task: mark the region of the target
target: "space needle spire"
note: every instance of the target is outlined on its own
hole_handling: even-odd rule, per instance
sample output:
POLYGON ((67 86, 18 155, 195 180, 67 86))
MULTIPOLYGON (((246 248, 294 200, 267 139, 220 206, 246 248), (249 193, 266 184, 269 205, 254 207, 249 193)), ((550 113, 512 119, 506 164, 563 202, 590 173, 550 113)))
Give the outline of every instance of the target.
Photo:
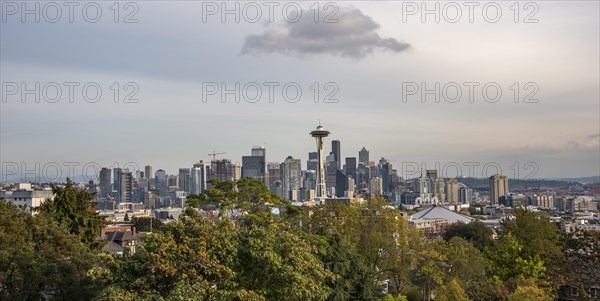
POLYGON ((319 126, 314 130, 310 132, 310 135, 316 139, 318 155, 317 180, 316 178, 316 194, 315 198, 323 202, 326 196, 326 187, 324 167, 323 156, 323 143, 324 139, 331 133, 326 130, 321 126, 319 121, 319 126))

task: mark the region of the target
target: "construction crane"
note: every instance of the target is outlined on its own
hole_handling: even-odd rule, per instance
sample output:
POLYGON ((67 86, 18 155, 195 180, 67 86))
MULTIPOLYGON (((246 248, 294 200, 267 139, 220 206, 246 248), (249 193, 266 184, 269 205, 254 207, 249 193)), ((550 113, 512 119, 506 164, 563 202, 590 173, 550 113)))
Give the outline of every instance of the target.
POLYGON ((112 204, 112 209, 114 212, 115 208, 115 202, 114 198, 109 195, 107 195, 107 197, 112 204))
POLYGON ((224 154, 228 154, 225 152, 219 152, 213 151, 213 152, 208 154, 208 155, 213 157, 213 160, 211 161, 216 161, 216 156, 219 155, 224 154))

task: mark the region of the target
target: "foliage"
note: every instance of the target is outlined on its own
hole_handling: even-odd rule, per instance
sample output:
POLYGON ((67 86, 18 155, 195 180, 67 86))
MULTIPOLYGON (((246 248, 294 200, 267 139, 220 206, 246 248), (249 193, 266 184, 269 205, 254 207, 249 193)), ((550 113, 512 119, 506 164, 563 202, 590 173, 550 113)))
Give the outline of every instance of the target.
POLYGON ((451 280, 450 282, 443 286, 437 292, 435 301, 468 301, 470 300, 462 286, 455 280, 451 280))
POLYGON ((68 228, 70 233, 78 235, 83 242, 92 249, 100 250, 102 246, 102 242, 96 239, 101 230, 105 224, 104 220, 95 211, 96 204, 92 201, 94 195, 86 190, 76 188, 68 177, 65 187, 53 186, 54 200, 47 199, 37 210, 41 215, 49 218, 59 224, 64 225, 68 228))
POLYGON ((492 249, 486 250, 486 255, 490 262, 488 269, 492 277, 501 281, 507 281, 519 277, 538 279, 545 269, 543 262, 538 255, 531 257, 525 252, 523 247, 510 231, 497 242, 492 249))
POLYGON ((481 221, 475 221, 467 224, 460 222, 448 226, 443 236, 445 240, 449 241, 452 237, 459 237, 465 239, 471 243, 481 251, 482 251, 487 247, 491 246, 493 242, 493 230, 485 226, 481 221))
POLYGON ((561 271, 565 278, 565 285, 577 289, 580 295, 584 296, 587 294, 586 290, 592 287, 600 285, 600 253, 600 232, 596 231, 577 231, 573 233, 565 233, 561 239, 565 255, 565 263, 561 271))
MULTIPOLYGON (((382 198, 372 198, 360 203, 333 202, 310 208, 295 207, 270 193, 263 183, 249 178, 236 181, 211 181, 212 186, 200 195, 191 195, 179 220, 165 225, 153 218, 153 233, 141 235, 141 243, 132 255, 96 257, 101 243, 96 240, 104 221, 95 213, 90 193, 76 189, 69 180, 65 187, 53 187, 56 199, 46 202, 33 217, 0 200, 0 299, 21 300, 57 299, 66 300, 306 300, 456 300, 550 300, 559 284, 568 284, 582 291, 597 283, 600 260, 599 233, 578 232, 561 236, 556 227, 545 218, 533 212, 517 210, 514 219, 503 221, 498 240, 492 240, 491 231, 479 222, 451 225, 443 237, 427 237, 408 223, 405 213, 391 206, 382 198), (220 209, 220 216, 202 217, 196 207, 220 209), (278 216, 270 212, 273 207, 280 209, 278 216)), ((149 232, 150 217, 133 217, 132 222, 140 232, 149 232)))
POLYGON ((150 224, 152 218, 152 231, 161 231, 164 227, 164 226, 163 222, 158 219, 154 217, 145 217, 141 216, 143 217, 134 217, 132 218, 132 222, 136 228, 138 232, 151 232, 151 228, 150 224))
POLYGON ((322 284, 333 276, 323 268, 322 264, 315 255, 311 246, 292 233, 278 231, 277 227, 257 227, 241 228, 236 226, 227 219, 216 221, 206 219, 197 214, 181 216, 179 222, 168 223, 162 232, 144 236, 144 244, 134 255, 114 261, 107 268, 109 273, 105 278, 108 287, 101 294, 106 300, 128 296, 144 299, 169 300, 179 300, 184 296, 194 299, 211 300, 250 299, 263 300, 325 300, 329 293, 328 287, 322 284))
POLYGON ((96 291, 95 284, 85 275, 98 259, 91 253, 87 246, 80 241, 80 237, 70 233, 65 224, 59 225, 45 216, 33 216, 23 212, 16 207, 0 198, 0 300, 83 300, 90 299, 96 291))

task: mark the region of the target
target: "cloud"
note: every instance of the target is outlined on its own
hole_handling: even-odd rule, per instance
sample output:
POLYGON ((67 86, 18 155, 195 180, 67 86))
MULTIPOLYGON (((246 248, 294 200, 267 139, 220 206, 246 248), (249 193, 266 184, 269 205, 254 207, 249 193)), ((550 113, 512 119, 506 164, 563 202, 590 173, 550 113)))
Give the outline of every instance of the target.
POLYGON ((566 149, 581 152, 593 152, 600 153, 600 133, 596 134, 587 136, 587 139, 583 141, 569 141, 567 144, 566 149))
POLYGON ((582 139, 570 140, 563 143, 541 144, 523 144, 517 147, 509 148, 505 150, 513 156, 526 155, 530 155, 534 154, 539 155, 555 155, 568 152, 583 153, 600 153, 600 133, 598 134, 590 135, 586 136, 582 139))
MULTIPOLYGON (((370 17, 362 13, 359 9, 352 7, 341 7, 334 17, 338 21, 335 23, 317 22, 311 17, 304 17, 296 23, 287 22, 283 24, 270 25, 265 32, 259 35, 250 35, 246 37, 242 50, 244 54, 280 53, 297 56, 302 56, 314 54, 329 54, 334 56, 347 57, 355 59, 360 59, 371 53, 376 49, 390 51, 397 53, 407 50, 410 46, 408 43, 391 38, 383 38, 375 32, 380 26, 370 17)), ((303 11, 302 16, 313 16, 309 11, 303 11)), ((325 16, 332 12, 322 10, 320 15, 325 16)))

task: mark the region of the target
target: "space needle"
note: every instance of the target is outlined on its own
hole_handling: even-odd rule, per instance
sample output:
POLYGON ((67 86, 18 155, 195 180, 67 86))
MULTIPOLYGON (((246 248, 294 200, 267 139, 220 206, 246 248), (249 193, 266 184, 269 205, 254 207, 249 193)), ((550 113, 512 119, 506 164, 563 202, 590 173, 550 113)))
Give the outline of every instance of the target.
POLYGON ((326 130, 320 125, 316 129, 310 132, 310 135, 316 139, 318 154, 318 163, 316 185, 316 194, 315 198, 323 202, 326 196, 326 186, 324 169, 323 154, 323 142, 324 138, 328 136, 330 132, 326 130))

